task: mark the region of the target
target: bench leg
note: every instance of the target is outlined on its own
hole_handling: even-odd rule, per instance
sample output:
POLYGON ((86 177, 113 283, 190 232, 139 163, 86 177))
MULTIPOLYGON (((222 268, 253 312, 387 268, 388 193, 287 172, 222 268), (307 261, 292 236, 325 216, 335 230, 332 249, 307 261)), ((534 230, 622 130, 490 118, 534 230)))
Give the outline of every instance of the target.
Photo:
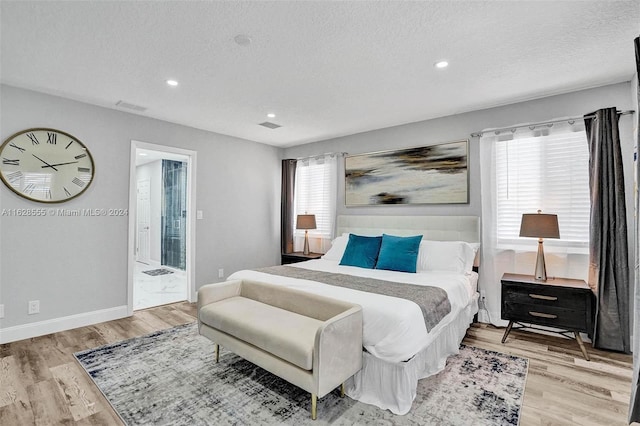
POLYGON ((344 381, 341 385, 340 390, 340 396, 342 399, 345 395, 345 386, 344 381))
POLYGON ((219 358, 220 348, 219 344, 215 344, 215 362, 217 363, 219 362, 219 358))
POLYGON ((312 420, 316 420, 317 418, 317 395, 315 394, 311 394, 311 416, 312 420))

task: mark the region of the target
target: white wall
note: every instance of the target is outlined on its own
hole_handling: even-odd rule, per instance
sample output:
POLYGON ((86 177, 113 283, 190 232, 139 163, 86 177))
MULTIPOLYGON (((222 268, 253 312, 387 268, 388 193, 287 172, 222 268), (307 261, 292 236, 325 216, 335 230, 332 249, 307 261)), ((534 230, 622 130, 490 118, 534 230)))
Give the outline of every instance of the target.
MULTIPOLYGON (((197 209, 204 211, 204 219, 196 221, 196 287, 218 281, 217 268, 225 268, 225 275, 243 268, 273 265, 279 261, 280 171, 280 150, 271 146, 213 133, 44 94, 0 85, 0 136, 3 140, 14 133, 32 127, 51 127, 65 131, 80 139, 93 155, 96 171, 95 181, 83 195, 57 207, 69 209, 96 208, 128 208, 130 140, 135 140, 197 151, 197 209)), ((102 310, 120 308, 127 305, 128 217, 62 217, 52 216, 36 218, 1 216, 0 221, 0 302, 5 305, 5 318, 0 321, 0 330, 21 325, 102 310), (39 299, 41 314, 27 316, 27 301, 39 299)), ((0 209, 29 209, 49 206, 25 200, 0 184, 0 209)))
MULTIPOLYGON (((451 215, 481 215, 479 147, 478 138, 469 138, 470 134, 485 129, 549 120, 555 118, 584 115, 601 108, 614 106, 621 110, 637 109, 629 95, 631 84, 627 82, 488 109, 377 130, 285 149, 284 158, 297 158, 331 152, 346 152, 353 154, 427 145, 455 140, 470 139, 469 167, 470 185, 470 203, 463 205, 384 206, 344 207, 344 161, 340 166, 337 206, 338 214, 451 215)), ((625 192, 627 196, 627 214, 629 226, 630 259, 632 257, 633 205, 633 139, 632 130, 635 117, 631 115, 621 116, 619 123, 625 176, 625 192)))
POLYGON ((162 160, 158 160, 136 167, 137 181, 148 179, 150 182, 150 260, 157 262, 161 262, 161 219, 162 181, 162 160))

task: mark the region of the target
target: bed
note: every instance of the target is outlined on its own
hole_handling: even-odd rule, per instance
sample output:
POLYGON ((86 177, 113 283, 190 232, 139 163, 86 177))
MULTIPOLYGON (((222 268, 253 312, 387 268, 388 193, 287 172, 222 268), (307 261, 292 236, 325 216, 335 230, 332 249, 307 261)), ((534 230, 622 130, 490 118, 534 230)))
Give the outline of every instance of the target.
POLYGON ((346 383, 346 394, 352 398, 400 414, 408 413, 416 394, 418 380, 436 374, 444 368, 448 356, 458 353, 460 343, 478 310, 477 273, 472 271, 480 238, 480 222, 477 216, 376 216, 342 215, 337 218, 337 237, 331 249, 320 259, 278 267, 239 271, 231 275, 228 279, 250 279, 281 285, 356 303, 363 307, 363 368, 346 383), (416 273, 401 272, 339 265, 350 234, 365 236, 378 236, 384 234, 403 236, 423 235, 416 273), (438 294, 444 294, 445 302, 439 301, 438 294))

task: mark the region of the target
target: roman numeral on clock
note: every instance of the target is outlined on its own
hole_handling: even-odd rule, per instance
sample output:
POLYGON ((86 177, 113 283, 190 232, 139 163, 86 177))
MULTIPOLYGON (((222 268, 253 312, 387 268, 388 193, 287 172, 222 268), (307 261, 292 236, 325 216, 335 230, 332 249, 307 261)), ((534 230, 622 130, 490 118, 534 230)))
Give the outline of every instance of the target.
POLYGON ((91 169, 89 168, 81 167, 79 167, 77 168, 78 172, 86 173, 90 173, 91 169))
POLYGON ((78 155, 74 157, 77 161, 78 160, 87 156, 87 154, 85 153, 78 155))
POLYGON ((25 193, 32 194, 34 192, 36 185, 32 183, 31 183, 27 185, 24 190, 25 193))
POLYGON ((57 144, 57 133, 47 132, 47 143, 52 144, 57 144))
POLYGON ((75 184, 80 187, 84 187, 85 184, 86 183, 81 180, 78 178, 76 177, 71 181, 75 184))
POLYGON ((65 148, 66 149, 68 149, 70 145, 75 141, 71 140, 65 148))
POLYGON ((2 164, 19 166, 20 160, 18 159, 11 159, 3 158, 2 160, 2 164))
POLYGON ((37 145, 40 143, 38 139, 37 138, 34 133, 26 133, 27 137, 32 141, 32 145, 37 145))
POLYGON ((25 150, 25 148, 20 147, 14 144, 15 143, 10 143, 9 146, 10 146, 17 149, 22 152, 26 151, 25 150))
POLYGON ((72 194, 65 188, 67 187, 63 187, 64 191, 65 192, 67 196, 71 196, 72 194))

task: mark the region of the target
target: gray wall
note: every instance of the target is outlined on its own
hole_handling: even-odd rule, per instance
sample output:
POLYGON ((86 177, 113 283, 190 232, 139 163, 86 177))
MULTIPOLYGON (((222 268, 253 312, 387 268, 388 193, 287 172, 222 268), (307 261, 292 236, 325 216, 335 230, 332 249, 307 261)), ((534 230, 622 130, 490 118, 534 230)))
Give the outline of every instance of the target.
MULTIPOLYGON (((581 115, 604 107, 615 106, 621 109, 631 109, 630 84, 628 82, 498 107, 408 124, 292 147, 285 149, 283 158, 296 158, 331 152, 346 152, 353 154, 427 145, 470 138, 470 134, 486 128, 493 128, 522 123, 542 121, 560 117, 581 115)), ((473 137, 470 141, 469 173, 470 177, 470 203, 466 205, 383 206, 354 207, 346 208, 344 202, 344 174, 340 172, 337 206, 338 214, 447 215, 481 215, 479 155, 478 139, 473 137)), ((625 171, 627 193, 631 194, 633 179, 632 165, 633 157, 633 145, 631 133, 632 119, 629 115, 620 119, 620 129, 623 135, 623 156, 628 160, 625 171)), ((628 202, 634 202, 631 197, 628 202)))
MULTIPOLYGON (((91 187, 80 197, 57 206, 65 209, 128 208, 130 140, 135 140, 197 151, 197 209, 204 211, 204 219, 196 221, 196 287, 218 281, 218 268, 225 268, 225 276, 236 270, 275 264, 279 261, 279 239, 280 149, 266 145, 52 96, 2 85, 0 89, 0 136, 3 140, 14 133, 32 127, 50 127, 65 131, 80 139, 89 149, 95 161, 96 175, 91 187)), ((128 217, 40 217, 36 218, 1 216, 0 221, 0 303, 5 304, 5 318, 0 321, 0 328, 8 327, 120 306, 127 305, 128 217), (27 316, 27 301, 37 299, 41 302, 39 315, 27 316)), ((2 185, 0 196, 0 209, 30 209, 48 206, 21 198, 2 185)))

